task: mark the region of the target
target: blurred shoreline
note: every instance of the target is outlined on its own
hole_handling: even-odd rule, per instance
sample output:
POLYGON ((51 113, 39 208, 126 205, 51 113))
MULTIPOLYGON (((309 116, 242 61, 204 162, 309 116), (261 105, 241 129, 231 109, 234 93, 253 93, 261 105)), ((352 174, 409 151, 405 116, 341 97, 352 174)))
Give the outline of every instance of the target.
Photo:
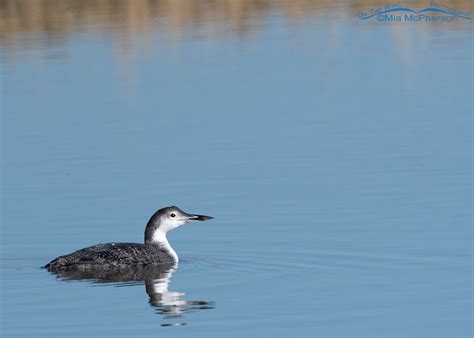
MULTIPOLYGON (((64 40, 76 33, 89 32, 114 35, 124 39, 140 36, 147 36, 155 32, 170 33, 172 40, 178 41, 182 39, 184 31, 200 30, 205 39, 227 35, 238 37, 245 36, 253 31, 262 29, 261 25, 254 24, 257 20, 267 16, 278 15, 288 20, 303 21, 322 13, 337 13, 355 17, 359 10, 365 10, 384 5, 387 1, 356 1, 262 0, 220 0, 215 1, 205 0, 2 0, 0 4, 0 25, 1 29, 0 42, 3 50, 11 51, 34 48, 33 37, 40 37, 40 44, 44 44, 64 40)), ((451 7, 468 11, 472 11, 472 2, 453 0, 440 2, 451 7)), ((428 6, 430 1, 409 1, 402 4, 420 8, 428 6)))

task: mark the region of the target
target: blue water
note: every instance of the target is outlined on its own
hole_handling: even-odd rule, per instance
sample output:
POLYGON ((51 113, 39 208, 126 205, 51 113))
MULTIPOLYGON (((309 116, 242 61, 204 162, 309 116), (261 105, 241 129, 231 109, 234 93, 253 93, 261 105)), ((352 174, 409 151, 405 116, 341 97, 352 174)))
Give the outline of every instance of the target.
POLYGON ((20 48, 13 51, 2 45, 2 87, 1 336, 147 336, 416 337, 470 337, 472 333, 472 32, 470 22, 424 24, 359 21, 353 12, 341 8, 326 12, 317 10, 307 19, 290 19, 276 11, 248 19, 248 24, 259 28, 240 36, 225 33, 208 38, 205 23, 183 28, 180 35, 160 29, 160 18, 150 23, 146 44, 138 33, 130 38, 104 31, 81 29, 61 38, 32 32, 17 35, 20 48), (104 283, 60 279, 40 267, 55 257, 95 243, 113 241, 142 242, 145 224, 156 209, 174 204, 189 212, 213 215, 216 220, 186 225, 170 234, 170 241, 182 260, 168 281, 176 299, 207 303, 169 317, 150 303, 143 281, 104 283))

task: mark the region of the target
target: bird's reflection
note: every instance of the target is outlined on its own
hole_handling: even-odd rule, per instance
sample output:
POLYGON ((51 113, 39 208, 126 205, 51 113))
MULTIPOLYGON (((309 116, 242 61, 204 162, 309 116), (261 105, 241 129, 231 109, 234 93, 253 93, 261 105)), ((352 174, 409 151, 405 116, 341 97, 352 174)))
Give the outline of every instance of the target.
POLYGON ((62 270, 52 272, 59 278, 66 280, 87 280, 96 283, 112 283, 116 285, 131 285, 144 282, 146 291, 149 297, 149 304, 156 309, 156 313, 161 315, 167 321, 161 326, 176 326, 187 325, 183 321, 185 313, 200 310, 212 309, 215 307, 214 302, 199 300, 186 300, 184 292, 169 291, 168 288, 172 274, 176 271, 178 265, 170 264, 164 264, 157 266, 150 265, 146 266, 138 266, 123 268, 117 268, 89 267, 86 269, 62 270))

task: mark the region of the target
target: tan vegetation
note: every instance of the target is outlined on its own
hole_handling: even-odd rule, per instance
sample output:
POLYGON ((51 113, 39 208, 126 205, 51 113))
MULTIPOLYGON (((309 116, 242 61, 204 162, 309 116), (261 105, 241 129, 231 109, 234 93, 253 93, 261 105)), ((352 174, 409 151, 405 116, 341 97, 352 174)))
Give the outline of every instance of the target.
MULTIPOLYGON (((386 1, 349 1, 345 2, 325 0, 160 0, 0 0, 0 42, 6 50, 13 50, 35 46, 18 46, 22 43, 34 44, 33 39, 25 39, 25 35, 38 36, 42 37, 41 41, 60 41, 72 34, 87 31, 117 35, 122 38, 130 36, 146 35, 152 32, 168 32, 175 39, 180 39, 183 33, 198 28, 209 38, 226 34, 241 36, 260 28, 262 20, 254 20, 264 16, 277 15, 290 19, 302 20, 316 14, 339 11, 353 17, 360 10, 383 5, 386 1)), ((439 3, 471 11, 472 1, 462 1, 452 0, 439 3)), ((419 8, 428 6, 428 1, 410 1, 410 6, 419 8)))

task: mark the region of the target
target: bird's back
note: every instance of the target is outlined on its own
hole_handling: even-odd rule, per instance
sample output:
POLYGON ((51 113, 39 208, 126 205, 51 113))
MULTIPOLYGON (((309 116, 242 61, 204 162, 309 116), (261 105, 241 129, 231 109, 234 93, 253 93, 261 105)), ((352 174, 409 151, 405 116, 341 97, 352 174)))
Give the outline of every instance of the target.
POLYGON ((58 257, 45 266, 48 270, 69 269, 85 269, 99 265, 104 268, 111 267, 117 267, 135 265, 160 264, 173 262, 173 257, 161 249, 158 245, 152 244, 126 243, 107 243, 105 244, 99 244, 76 251, 70 254, 58 257))

